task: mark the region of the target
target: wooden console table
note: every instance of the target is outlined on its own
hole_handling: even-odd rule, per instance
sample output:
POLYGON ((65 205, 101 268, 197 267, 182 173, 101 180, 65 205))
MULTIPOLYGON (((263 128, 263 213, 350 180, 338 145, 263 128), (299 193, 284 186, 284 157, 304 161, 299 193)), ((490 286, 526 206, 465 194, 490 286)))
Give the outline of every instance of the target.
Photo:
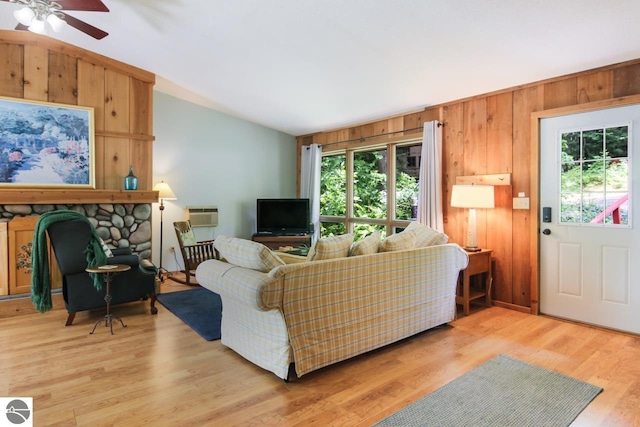
POLYGON ((257 234, 253 234, 252 240, 263 244, 271 249, 277 249, 284 246, 293 246, 293 247, 306 245, 308 248, 311 244, 311 234, 299 235, 279 235, 257 234))

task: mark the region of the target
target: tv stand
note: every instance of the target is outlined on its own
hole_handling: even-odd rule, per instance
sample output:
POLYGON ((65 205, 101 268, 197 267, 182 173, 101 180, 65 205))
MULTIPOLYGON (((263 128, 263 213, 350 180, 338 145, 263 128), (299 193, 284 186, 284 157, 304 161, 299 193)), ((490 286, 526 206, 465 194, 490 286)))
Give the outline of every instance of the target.
POLYGON ((295 247, 304 245, 310 248, 311 242, 311 234, 293 235, 286 235, 264 234, 260 234, 253 234, 252 240, 263 244, 271 249, 277 249, 283 246, 293 246, 295 247))

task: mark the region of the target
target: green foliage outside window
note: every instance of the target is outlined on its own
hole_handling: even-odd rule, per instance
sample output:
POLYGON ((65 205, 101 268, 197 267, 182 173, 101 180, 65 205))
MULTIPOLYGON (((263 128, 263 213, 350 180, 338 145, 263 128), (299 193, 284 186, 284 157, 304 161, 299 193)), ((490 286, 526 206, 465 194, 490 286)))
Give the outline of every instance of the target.
MULTIPOLYGON (((343 153, 342 155, 324 156, 321 163, 320 215, 329 216, 344 217, 346 214, 346 157, 343 153)), ((321 236, 326 237, 344 234, 345 230, 345 223, 321 222, 321 236)))
MULTIPOLYGON (((628 194, 628 126, 613 127, 563 133, 561 137, 562 148, 561 155, 561 223, 588 223, 623 195, 628 194)), ((628 224, 628 206, 622 205, 620 211, 622 224, 628 224)), ((610 214, 603 222, 612 223, 612 218, 610 214)))
MULTIPOLYGON (((354 153, 353 170, 353 218, 386 219, 391 215, 387 202, 387 186, 388 182, 387 159, 387 150, 378 150, 354 153)), ((347 218, 346 205, 346 154, 323 156, 321 167, 321 187, 320 210, 322 216, 329 216, 347 218)), ((412 208, 418 195, 418 178, 411 175, 411 170, 407 163, 406 156, 398 153, 397 161, 396 186, 396 219, 407 220, 412 219, 412 208)), ((355 241, 376 230, 380 232, 383 237, 387 234, 385 226, 377 224, 367 224, 359 223, 354 226, 355 241)), ((346 227, 346 223, 340 222, 321 222, 321 236, 325 237, 344 234, 346 227)))
POLYGON ((362 152, 354 153, 354 171, 353 178, 354 182, 353 211, 354 218, 362 218, 383 219, 387 217, 387 180, 385 156, 386 156, 386 150, 362 152))

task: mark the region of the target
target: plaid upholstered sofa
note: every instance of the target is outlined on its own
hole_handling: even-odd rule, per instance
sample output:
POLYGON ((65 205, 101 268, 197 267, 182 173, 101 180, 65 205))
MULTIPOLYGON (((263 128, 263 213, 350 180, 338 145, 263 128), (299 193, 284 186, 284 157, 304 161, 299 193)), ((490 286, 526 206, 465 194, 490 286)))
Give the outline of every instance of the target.
POLYGON ((367 253, 355 256, 352 243, 338 255, 334 244, 322 249, 319 241, 307 261, 285 264, 279 256, 261 244, 243 239, 221 236, 214 242, 222 260, 209 260, 201 263, 196 272, 197 281, 204 287, 219 294, 223 304, 222 327, 222 344, 232 349, 248 360, 286 380, 292 364, 298 377, 315 370, 391 343, 453 320, 455 316, 455 296, 459 271, 468 265, 468 256, 457 244, 439 244, 415 248, 415 238, 411 248, 378 239, 367 253), (381 246, 386 252, 378 252, 381 246))

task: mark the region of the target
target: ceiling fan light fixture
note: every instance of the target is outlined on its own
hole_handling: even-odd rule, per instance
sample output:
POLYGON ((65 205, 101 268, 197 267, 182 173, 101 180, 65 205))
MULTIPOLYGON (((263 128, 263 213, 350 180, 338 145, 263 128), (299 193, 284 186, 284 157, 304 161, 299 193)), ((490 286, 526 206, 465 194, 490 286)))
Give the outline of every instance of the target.
POLYGON ((13 12, 14 17, 23 25, 27 26, 31 25, 36 15, 34 11, 30 7, 26 6, 23 8, 13 12))
POLYGON ((67 24, 65 20, 60 18, 60 17, 53 13, 48 15, 46 20, 55 32, 60 32, 67 24))
POLYGON ((109 12, 109 9, 104 4, 102 0, 57 0, 60 2, 49 0, 0 0, 1 1, 7 1, 24 7, 13 12, 14 16, 19 23, 15 30, 23 30, 27 29, 32 32, 44 35, 51 34, 52 30, 57 33, 62 31, 67 25, 80 31, 98 40, 104 38, 108 33, 66 13, 66 10, 75 11, 84 11, 109 12))
POLYGON ((28 28, 29 31, 39 34, 44 35, 46 35, 45 24, 44 20, 36 18, 31 24, 28 28))

